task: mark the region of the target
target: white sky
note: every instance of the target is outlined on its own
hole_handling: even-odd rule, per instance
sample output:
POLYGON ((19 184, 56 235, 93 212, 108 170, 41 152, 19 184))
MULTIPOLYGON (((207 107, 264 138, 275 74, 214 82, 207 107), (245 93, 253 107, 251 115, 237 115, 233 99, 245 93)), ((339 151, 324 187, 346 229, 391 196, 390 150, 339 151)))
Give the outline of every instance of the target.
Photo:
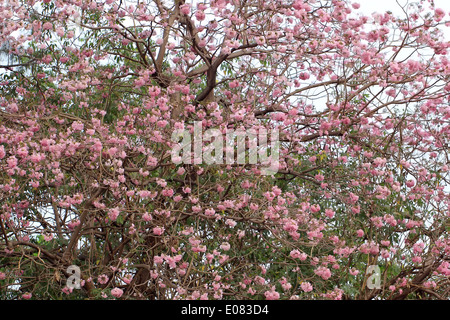
MULTIPOLYGON (((355 2, 360 4, 360 8, 355 12, 360 12, 366 15, 370 15, 371 13, 376 12, 383 13, 387 11, 391 11, 395 16, 403 16, 404 18, 404 13, 399 5, 404 5, 410 3, 418 2, 420 0, 354 0, 350 0, 351 3, 355 2)), ((440 8, 444 10, 446 14, 442 21, 450 21, 450 0, 434 0, 435 8, 440 8)), ((443 31, 444 31, 445 37, 447 41, 450 41, 450 27, 441 26, 443 31)), ((410 14, 413 11, 409 11, 410 14)))

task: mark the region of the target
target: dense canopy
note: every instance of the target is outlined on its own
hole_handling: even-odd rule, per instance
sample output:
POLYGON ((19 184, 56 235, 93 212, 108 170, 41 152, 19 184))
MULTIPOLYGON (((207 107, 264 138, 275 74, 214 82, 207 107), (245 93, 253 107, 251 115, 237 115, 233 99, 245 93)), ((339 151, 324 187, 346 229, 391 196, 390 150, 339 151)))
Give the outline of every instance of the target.
MULTIPOLYGON (((450 95, 449 39, 444 36, 450 26, 448 14, 427 0, 403 7, 401 15, 383 11, 369 15, 359 11, 359 4, 340 0, 197 0, 119 0, 1 0, 0 5, 0 281, 0 299, 448 299, 450 295, 449 183, 450 95), (279 134, 279 158, 275 174, 263 174, 264 163, 176 162, 171 155, 178 142, 172 136, 177 129, 192 133, 198 122, 203 130, 250 130, 279 134)), ((271 145, 260 147, 258 153, 274 156, 275 151, 271 145)), ((203 139, 204 148, 213 140, 203 139)))

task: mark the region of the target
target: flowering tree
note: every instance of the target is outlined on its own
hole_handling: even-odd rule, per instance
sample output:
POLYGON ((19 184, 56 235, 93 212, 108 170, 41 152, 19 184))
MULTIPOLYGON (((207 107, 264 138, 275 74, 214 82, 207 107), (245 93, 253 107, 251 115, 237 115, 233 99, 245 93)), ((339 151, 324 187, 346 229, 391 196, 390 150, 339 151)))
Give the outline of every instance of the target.
POLYGON ((214 0, 189 2, 182 0, 107 1, 55 0, 3 0, 0 5, 0 45, 5 55, 0 64, 0 296, 4 299, 80 299, 85 298, 160 299, 448 299, 450 290, 449 185, 448 169, 450 62, 442 29, 449 26, 444 11, 425 1, 403 8, 403 17, 387 12, 366 16, 359 12, 359 4, 338 0, 214 0), (262 174, 262 163, 174 163, 171 152, 177 144, 172 134, 181 128, 191 132, 199 121, 204 130, 214 128, 223 131, 239 128, 280 132, 279 167, 274 175, 262 174))

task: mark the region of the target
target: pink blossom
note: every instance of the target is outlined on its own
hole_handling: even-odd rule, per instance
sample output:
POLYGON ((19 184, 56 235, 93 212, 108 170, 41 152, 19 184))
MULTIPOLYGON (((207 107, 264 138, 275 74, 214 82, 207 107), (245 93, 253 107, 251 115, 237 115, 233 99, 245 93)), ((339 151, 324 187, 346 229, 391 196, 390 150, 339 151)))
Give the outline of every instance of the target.
POLYGON ((160 256, 154 256, 153 260, 155 264, 159 264, 163 263, 164 259, 160 256))
POLYGON ((168 197, 172 197, 174 193, 173 189, 165 189, 161 191, 161 195, 168 197))
POLYGON ((18 163, 18 161, 16 157, 14 156, 12 156, 7 159, 8 168, 12 168, 11 169, 16 167, 18 163))
POLYGON ((22 298, 26 300, 31 299, 32 295, 32 293, 26 292, 28 293, 24 293, 22 296, 22 298))
POLYGON ((425 246, 426 245, 422 242, 417 242, 413 245, 413 249, 414 253, 418 254, 422 253, 425 246))
POLYGON ((222 264, 226 262, 229 258, 229 256, 227 255, 220 255, 219 258, 219 263, 222 264))
POLYGON ((312 287, 311 283, 307 282, 302 282, 301 285, 302 290, 305 292, 311 292, 313 289, 313 285, 312 287))
POLYGON ((42 26, 43 30, 51 30, 53 28, 53 24, 50 22, 45 22, 42 26))
POLYGON ((190 4, 184 4, 180 6, 180 10, 183 15, 186 15, 190 14, 190 4))
POLYGON ((221 244, 220 247, 222 250, 226 251, 230 250, 230 244, 227 242, 225 242, 221 244))
POLYGON ((83 130, 84 126, 83 123, 76 121, 72 123, 72 129, 76 130, 74 131, 79 131, 83 130))
POLYGON ((358 201, 359 197, 360 196, 355 195, 354 193, 350 192, 349 195, 349 199, 351 203, 356 203, 358 201))
POLYGON ((271 289, 273 290, 268 291, 267 290, 264 294, 267 300, 278 300, 280 298, 280 294, 274 290, 276 289, 274 288, 271 289))
POLYGON ((422 262, 422 258, 419 256, 415 256, 412 258, 412 262, 415 263, 420 263, 422 262))
POLYGON ((385 246, 389 246, 390 245, 390 241, 388 240, 384 240, 380 241, 381 245, 385 246))
POLYGON ((117 208, 113 208, 108 211, 108 216, 112 221, 116 221, 120 213, 119 209, 117 208))
POLYGON ((73 292, 73 288, 70 287, 70 288, 66 286, 67 287, 64 287, 61 291, 67 295, 68 295, 73 292))
POLYGON ((98 282, 101 284, 105 284, 109 281, 109 277, 105 274, 102 274, 98 276, 98 282))
POLYGON ((144 221, 145 221, 147 222, 152 220, 152 218, 151 213, 150 215, 147 211, 146 213, 144 213, 142 217, 143 217, 144 221))
POLYGON ((349 270, 349 273, 354 276, 358 275, 359 274, 359 270, 353 268, 349 270))
POLYGON ((294 249, 296 250, 292 250, 290 253, 290 256, 295 259, 300 259, 302 257, 302 253, 298 250, 294 249))
POLYGON ((148 89, 149 95, 154 97, 159 95, 161 92, 160 88, 158 87, 153 86, 148 89))
POLYGON ((112 289, 111 292, 111 293, 114 297, 119 298, 123 295, 123 290, 119 288, 115 287, 117 288, 112 289))
POLYGON ((335 213, 333 210, 329 209, 325 209, 325 215, 329 218, 333 218, 335 214, 335 213))
POLYGON ((411 179, 406 181, 406 185, 411 188, 412 187, 415 185, 415 181, 411 179))
POLYGON ((231 227, 232 227, 236 226, 237 222, 231 219, 227 219, 225 222, 225 224, 231 227))
POLYGON ((328 280, 331 276, 331 272, 328 268, 324 267, 321 266, 314 270, 314 273, 321 277, 325 280, 328 280))
POLYGON ((195 14, 196 19, 199 21, 200 21, 204 20, 206 16, 204 12, 205 11, 199 10, 197 10, 195 14))
POLYGON ((440 8, 436 8, 435 11, 435 17, 436 21, 438 21, 443 20, 441 19, 445 16, 445 12, 444 10, 440 8))
POLYGON ((182 187, 182 191, 187 194, 191 193, 191 188, 187 187, 182 187))
POLYGON ((302 80, 308 80, 310 78, 310 74, 306 72, 303 72, 299 74, 299 78, 302 80))

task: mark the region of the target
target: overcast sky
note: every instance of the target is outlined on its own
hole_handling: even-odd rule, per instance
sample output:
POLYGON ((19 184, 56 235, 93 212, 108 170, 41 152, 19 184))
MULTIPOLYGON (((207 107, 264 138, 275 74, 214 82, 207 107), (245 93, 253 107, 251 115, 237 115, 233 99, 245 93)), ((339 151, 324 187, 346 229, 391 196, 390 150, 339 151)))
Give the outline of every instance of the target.
MULTIPOLYGON (((417 2, 418 0, 380 0, 356 0, 352 2, 360 3, 360 7, 359 11, 363 12, 364 14, 369 15, 374 12, 378 12, 382 13, 386 11, 392 11, 394 15, 399 16, 405 16, 399 4, 402 5, 409 3, 417 2)), ((434 0, 435 7, 443 9, 447 13, 443 21, 450 21, 450 0, 434 0)), ((444 27, 443 25, 442 30, 444 30, 445 37, 447 41, 450 41, 450 27, 444 27)))

